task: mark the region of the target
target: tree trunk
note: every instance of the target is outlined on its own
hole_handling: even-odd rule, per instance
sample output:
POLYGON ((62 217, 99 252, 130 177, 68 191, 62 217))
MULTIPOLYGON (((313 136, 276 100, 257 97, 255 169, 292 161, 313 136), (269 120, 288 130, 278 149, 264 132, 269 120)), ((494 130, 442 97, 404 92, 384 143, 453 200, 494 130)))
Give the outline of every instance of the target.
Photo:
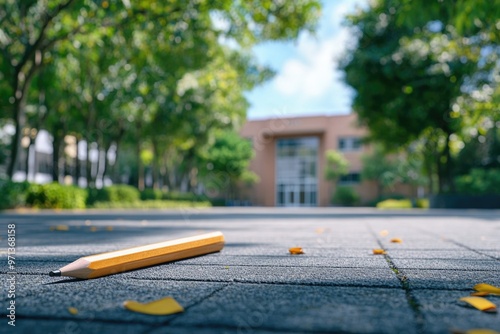
POLYGON ((86 176, 87 188, 93 188, 92 179, 92 163, 90 159, 90 152, 91 148, 90 147, 91 145, 88 139, 87 138, 86 145, 86 155, 85 172, 86 176))
POLYGON ((57 130, 53 134, 53 144, 52 165, 52 178, 53 182, 59 182, 60 168, 59 164, 60 160, 60 155, 61 137, 57 130))
POLYGON ((160 189, 161 187, 160 165, 160 157, 159 146, 157 142, 158 141, 152 140, 153 152, 153 165, 152 169, 153 179, 153 189, 160 189))
POLYGON ((121 179, 120 181, 119 154, 120 143, 118 140, 115 144, 115 159, 114 163, 112 167, 112 171, 111 171, 113 183, 120 183, 121 179))
POLYGON ((104 150, 104 157, 103 161, 104 165, 102 175, 103 184, 104 186, 104 181, 107 173, 109 169, 108 153, 111 145, 108 145, 104 150))
MULTIPOLYGON (((25 104, 25 95, 23 91, 18 99, 17 94, 18 90, 13 93, 16 95, 15 101, 13 107, 13 117, 15 125, 15 131, 12 142, 12 146, 10 154, 10 159, 8 167, 7 172, 9 179, 12 179, 16 170, 18 163, 21 146, 22 132, 24 128, 26 123, 25 104)), ((13 87, 17 88, 17 84, 13 87)))
POLYGON ((25 176, 25 180, 28 181, 29 181, 30 173, 30 153, 33 143, 33 142, 31 139, 31 137, 29 137, 29 144, 26 151, 25 165, 26 167, 25 176))
POLYGON ((168 164, 168 151, 165 151, 163 157, 163 166, 164 170, 163 177, 163 183, 167 188, 169 192, 172 187, 172 183, 170 178, 170 174, 168 164))
POLYGON ((81 175, 81 165, 79 157, 79 145, 80 141, 78 137, 76 137, 76 149, 75 168, 75 173, 73 181, 73 185, 78 186, 79 186, 79 179, 81 175))
POLYGON ((452 174, 452 165, 450 147, 449 148, 450 140, 450 134, 447 133, 446 136, 445 145, 442 151, 437 155, 437 161, 439 193, 447 193, 454 190, 454 184, 452 174))
POLYGON ((144 179, 144 168, 141 157, 141 152, 142 148, 140 136, 141 136, 141 123, 137 121, 137 132, 138 136, 136 148, 137 159, 138 173, 137 178, 138 176, 137 186, 140 191, 143 191, 144 189, 145 184, 144 179))

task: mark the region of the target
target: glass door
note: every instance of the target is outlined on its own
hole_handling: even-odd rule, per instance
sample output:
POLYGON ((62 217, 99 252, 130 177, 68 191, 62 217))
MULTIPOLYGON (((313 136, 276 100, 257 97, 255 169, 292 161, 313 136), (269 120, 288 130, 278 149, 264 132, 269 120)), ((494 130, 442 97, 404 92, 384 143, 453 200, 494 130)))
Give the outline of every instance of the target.
POLYGON ((276 153, 276 206, 317 206, 317 164, 318 156, 319 138, 315 137, 304 137, 300 138, 283 138, 276 141, 277 148, 276 153))

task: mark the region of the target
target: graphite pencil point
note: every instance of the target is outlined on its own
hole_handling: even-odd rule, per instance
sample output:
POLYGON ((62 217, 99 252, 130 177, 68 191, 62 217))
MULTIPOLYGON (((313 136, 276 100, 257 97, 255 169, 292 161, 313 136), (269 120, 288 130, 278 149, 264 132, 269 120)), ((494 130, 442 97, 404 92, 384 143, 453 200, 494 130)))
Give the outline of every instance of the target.
POLYGON ((53 277, 60 276, 61 276, 61 271, 59 270, 53 270, 55 271, 51 271, 49 274, 49 276, 53 277))

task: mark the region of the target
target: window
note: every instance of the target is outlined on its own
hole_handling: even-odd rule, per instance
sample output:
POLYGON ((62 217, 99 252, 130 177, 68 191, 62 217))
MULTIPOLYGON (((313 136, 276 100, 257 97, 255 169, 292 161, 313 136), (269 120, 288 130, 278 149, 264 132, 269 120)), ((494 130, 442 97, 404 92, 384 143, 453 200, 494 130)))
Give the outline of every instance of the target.
POLYGON ((317 206, 317 166, 319 143, 319 138, 315 137, 302 137, 300 138, 281 138, 276 141, 276 204, 279 206, 317 206))
POLYGON ((340 178, 338 183, 341 185, 355 184, 359 183, 361 179, 360 177, 360 173, 358 172, 354 172, 350 173, 341 177, 340 178))
POLYGON ((338 141, 338 148, 341 152, 352 151, 358 151, 362 148, 362 143, 361 138, 357 137, 340 137, 338 141))

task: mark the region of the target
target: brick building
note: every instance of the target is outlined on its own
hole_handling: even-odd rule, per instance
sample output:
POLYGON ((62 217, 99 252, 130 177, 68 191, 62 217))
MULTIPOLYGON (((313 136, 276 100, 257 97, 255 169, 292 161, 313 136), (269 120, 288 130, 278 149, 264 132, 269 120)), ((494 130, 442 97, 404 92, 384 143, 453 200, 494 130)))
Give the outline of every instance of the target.
MULTIPOLYGON (((367 130, 358 126, 356 114, 343 115, 265 119, 263 120, 250 120, 245 124, 240 132, 242 136, 251 140, 256 154, 249 168, 260 177, 260 182, 244 190, 244 197, 254 205, 265 206, 328 206, 331 202, 331 197, 337 185, 351 185, 357 191, 363 204, 378 197, 376 183, 371 181, 361 181, 360 174, 362 167, 361 158, 370 148, 360 142, 367 130), (336 185, 324 178, 325 154, 328 150, 341 151, 350 164, 349 174, 339 180, 336 185)), ((407 193, 409 189, 399 189, 407 193)))

